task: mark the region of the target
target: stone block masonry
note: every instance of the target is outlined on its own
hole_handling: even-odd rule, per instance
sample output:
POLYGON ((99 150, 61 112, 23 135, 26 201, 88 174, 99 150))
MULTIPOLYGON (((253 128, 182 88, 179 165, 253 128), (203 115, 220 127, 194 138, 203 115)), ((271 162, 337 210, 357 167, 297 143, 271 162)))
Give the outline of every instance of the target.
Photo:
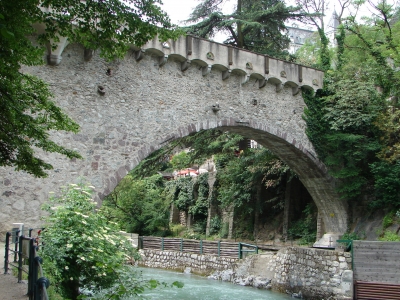
POLYGON ((301 292, 304 298, 309 299, 352 299, 352 284, 351 255, 349 252, 340 252, 328 250, 291 247, 280 250, 274 258, 268 268, 274 272, 274 277, 272 281, 272 285, 274 289, 282 291, 289 291, 295 293, 301 292))
POLYGON ((142 261, 139 261, 139 265, 154 268, 160 268, 174 270, 183 272, 189 267, 191 272, 201 275, 208 275, 217 270, 220 271, 226 270, 234 268, 239 259, 212 256, 210 255, 202 255, 183 252, 169 251, 145 250, 140 250, 142 257, 142 261))
POLYGON ((351 269, 351 253, 308 248, 289 247, 280 250, 276 253, 271 252, 249 256, 243 260, 194 254, 169 251, 141 250, 143 260, 139 264, 147 267, 162 268, 180 271, 191 270, 194 274, 209 275, 209 278, 231 282, 236 284, 276 290, 285 293, 300 296, 306 299, 352 299, 353 291, 353 273, 351 269))

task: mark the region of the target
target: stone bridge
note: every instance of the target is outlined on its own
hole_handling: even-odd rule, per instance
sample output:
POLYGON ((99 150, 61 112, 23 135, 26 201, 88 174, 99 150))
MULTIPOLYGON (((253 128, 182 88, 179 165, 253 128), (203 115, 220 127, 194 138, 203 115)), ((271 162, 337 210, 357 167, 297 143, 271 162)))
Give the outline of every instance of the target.
POLYGON ((52 136, 56 142, 79 151, 84 160, 70 160, 55 154, 42 154, 54 167, 47 179, 35 179, 30 175, 7 168, 0 168, 0 225, 5 231, 14 222, 24 222, 32 226, 39 226, 40 204, 47 200, 49 191, 57 192, 61 186, 76 181, 79 176, 85 176, 96 188, 96 198, 100 201, 115 188, 119 181, 143 159, 170 141, 204 129, 219 128, 237 133, 254 140, 271 150, 292 168, 315 201, 326 232, 344 233, 347 226, 347 208, 335 192, 332 180, 327 174, 325 166, 317 159, 312 145, 305 134, 306 125, 302 117, 305 106, 301 93, 302 89, 316 90, 322 87, 323 72, 310 68, 205 40, 187 36, 171 42, 150 41, 141 50, 133 46, 124 59, 107 62, 96 53, 76 44, 69 44, 62 39, 57 50, 48 52, 46 65, 35 67, 25 67, 23 71, 37 76, 49 83, 54 94, 56 103, 82 126, 79 134, 67 134, 55 131, 52 136))

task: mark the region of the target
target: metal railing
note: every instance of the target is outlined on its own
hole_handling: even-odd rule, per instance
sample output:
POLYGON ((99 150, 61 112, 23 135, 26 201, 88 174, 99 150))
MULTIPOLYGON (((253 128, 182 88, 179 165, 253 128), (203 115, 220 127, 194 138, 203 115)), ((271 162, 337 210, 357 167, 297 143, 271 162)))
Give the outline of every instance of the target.
MULTIPOLYGON (((43 276, 42 263, 42 258, 38 257, 36 252, 38 247, 37 243, 37 239, 20 235, 20 231, 16 230, 14 240, 10 242, 10 238, 13 234, 9 232, 6 233, 4 265, 4 274, 8 274, 11 267, 15 267, 18 271, 17 277, 18 279, 18 284, 22 282, 23 273, 26 273, 28 277, 28 290, 27 295, 29 296, 29 300, 48 300, 47 289, 50 284, 49 280, 43 276), (14 256, 13 261, 9 259, 12 254, 14 256), (37 277, 40 271, 40 278, 37 277)), ((33 229, 29 229, 29 235, 31 235, 33 229)))
POLYGON ((203 254, 212 255, 220 257, 226 257, 243 259, 245 253, 258 253, 258 246, 243 243, 218 241, 196 240, 177 238, 170 238, 146 236, 139 236, 139 249, 151 249, 165 251, 175 251, 193 253, 202 255, 203 254))
POLYGON ((239 259, 241 259, 243 258, 243 254, 251 253, 258 254, 258 246, 250 244, 244 243, 239 242, 238 244, 239 248, 239 259))

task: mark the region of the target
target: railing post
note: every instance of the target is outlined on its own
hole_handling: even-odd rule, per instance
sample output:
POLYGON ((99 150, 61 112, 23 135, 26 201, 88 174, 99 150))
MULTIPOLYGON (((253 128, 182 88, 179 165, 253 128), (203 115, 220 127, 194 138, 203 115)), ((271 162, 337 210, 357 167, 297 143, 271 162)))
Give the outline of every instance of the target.
POLYGON ((258 254, 258 246, 256 246, 255 249, 256 254, 258 254))
POLYGON ((161 241, 161 250, 164 251, 164 239, 162 236, 161 241))
POLYGON ((139 236, 139 246, 138 244, 139 248, 139 249, 143 249, 143 239, 144 237, 143 236, 139 236))
POLYGON ((32 237, 32 234, 33 228, 29 228, 29 237, 32 237))
POLYGON ((242 245, 239 241, 238 245, 239 257, 239 259, 242 259, 242 245))
POLYGON ((220 257, 220 249, 221 241, 218 241, 218 257, 220 257))
POLYGON ((34 287, 34 300, 40 300, 40 290, 38 282, 38 276, 39 266, 42 262, 42 261, 41 257, 38 256, 34 258, 34 270, 33 272, 34 274, 32 282, 34 287))
POLYGON ((18 283, 21 283, 22 281, 22 266, 23 260, 22 245, 24 237, 22 234, 19 238, 19 243, 18 260, 18 283))
POLYGON ((47 292, 47 287, 48 289, 50 285, 50 281, 45 277, 40 277, 36 283, 38 288, 39 298, 37 299, 42 300, 46 300, 48 299, 47 292))
POLYGON ((352 270, 354 273, 354 255, 353 248, 354 250, 353 244, 353 240, 350 241, 351 252, 351 256, 352 264, 351 262, 352 270))
POLYGON ((5 248, 4 265, 4 274, 8 274, 8 270, 9 256, 9 249, 10 243, 9 239, 12 233, 8 232, 6 234, 5 248))
MULTIPOLYGON (((33 240, 32 238, 29 243, 29 262, 28 281, 28 292, 29 300, 33 300, 34 298, 35 274, 34 276, 35 263, 34 259, 35 255, 35 249, 36 251, 33 240)), ((37 277, 37 272, 36 274, 36 279, 37 277)))
POLYGON ((18 230, 14 233, 16 234, 14 242, 14 262, 17 262, 17 258, 18 246, 18 241, 20 230, 18 230))
POLYGON ((204 241, 200 240, 200 253, 202 256, 203 252, 203 242, 204 241))
POLYGON ((180 252, 183 252, 183 238, 181 238, 180 245, 180 252))

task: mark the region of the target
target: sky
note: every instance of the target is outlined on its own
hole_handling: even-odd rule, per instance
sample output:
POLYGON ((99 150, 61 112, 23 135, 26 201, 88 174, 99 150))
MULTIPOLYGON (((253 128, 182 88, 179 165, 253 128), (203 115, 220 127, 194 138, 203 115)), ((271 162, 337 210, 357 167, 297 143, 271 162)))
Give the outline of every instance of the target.
MULTIPOLYGON (((188 17, 197 4, 201 3, 201 0, 162 0, 163 4, 163 9, 167 12, 171 19, 174 23, 180 25, 179 22, 189 18, 188 17)), ((228 0, 224 2, 223 12, 230 12, 234 6, 237 0, 228 0)), ((289 0, 285 2, 290 2, 289 0)))
POLYGON ((167 12, 171 19, 174 23, 179 25, 179 22, 188 18, 191 12, 198 2, 193 0, 162 0, 163 4, 163 9, 167 12))
MULTIPOLYGON (((189 16, 192 11, 201 1, 197 0, 162 0, 164 9, 168 14, 173 22, 176 24, 180 25, 179 22, 189 18, 189 16)), ((229 8, 233 7, 233 3, 236 1, 227 1, 226 5, 225 9, 229 9, 229 8)))
MULTIPOLYGON (((201 3, 201 0, 162 0, 163 4, 163 8, 171 18, 172 22, 178 25, 185 25, 181 21, 188 19, 190 14, 197 4, 201 3)), ((335 0, 330 0, 332 1, 328 1, 328 11, 326 12, 325 23, 328 24, 331 17, 334 6, 335 0)), ((224 2, 223 13, 229 13, 232 9, 237 0, 228 0, 224 2)), ((370 15, 371 13, 365 8, 361 11, 361 15, 370 15)), ((224 39, 223 36, 221 37, 216 37, 213 39, 221 43, 224 39)), ((400 0, 388 0, 388 3, 396 3, 400 0)), ((378 0, 371 0, 376 2, 380 0, 378 0)), ((286 1, 287 4, 292 1, 286 1)), ((337 8, 339 7, 337 4, 337 8)), ((302 27, 302 25, 299 26, 302 27)))
MULTIPOLYGON (((201 1, 199 0, 162 0, 163 4, 163 9, 169 16, 174 24, 181 25, 185 25, 181 22, 188 19, 190 14, 193 10, 201 1)), ((233 6, 236 1, 228 0, 224 5, 223 12, 228 12, 232 11, 233 6)), ((214 41, 222 43, 226 38, 226 36, 218 33, 213 39, 214 41)))

